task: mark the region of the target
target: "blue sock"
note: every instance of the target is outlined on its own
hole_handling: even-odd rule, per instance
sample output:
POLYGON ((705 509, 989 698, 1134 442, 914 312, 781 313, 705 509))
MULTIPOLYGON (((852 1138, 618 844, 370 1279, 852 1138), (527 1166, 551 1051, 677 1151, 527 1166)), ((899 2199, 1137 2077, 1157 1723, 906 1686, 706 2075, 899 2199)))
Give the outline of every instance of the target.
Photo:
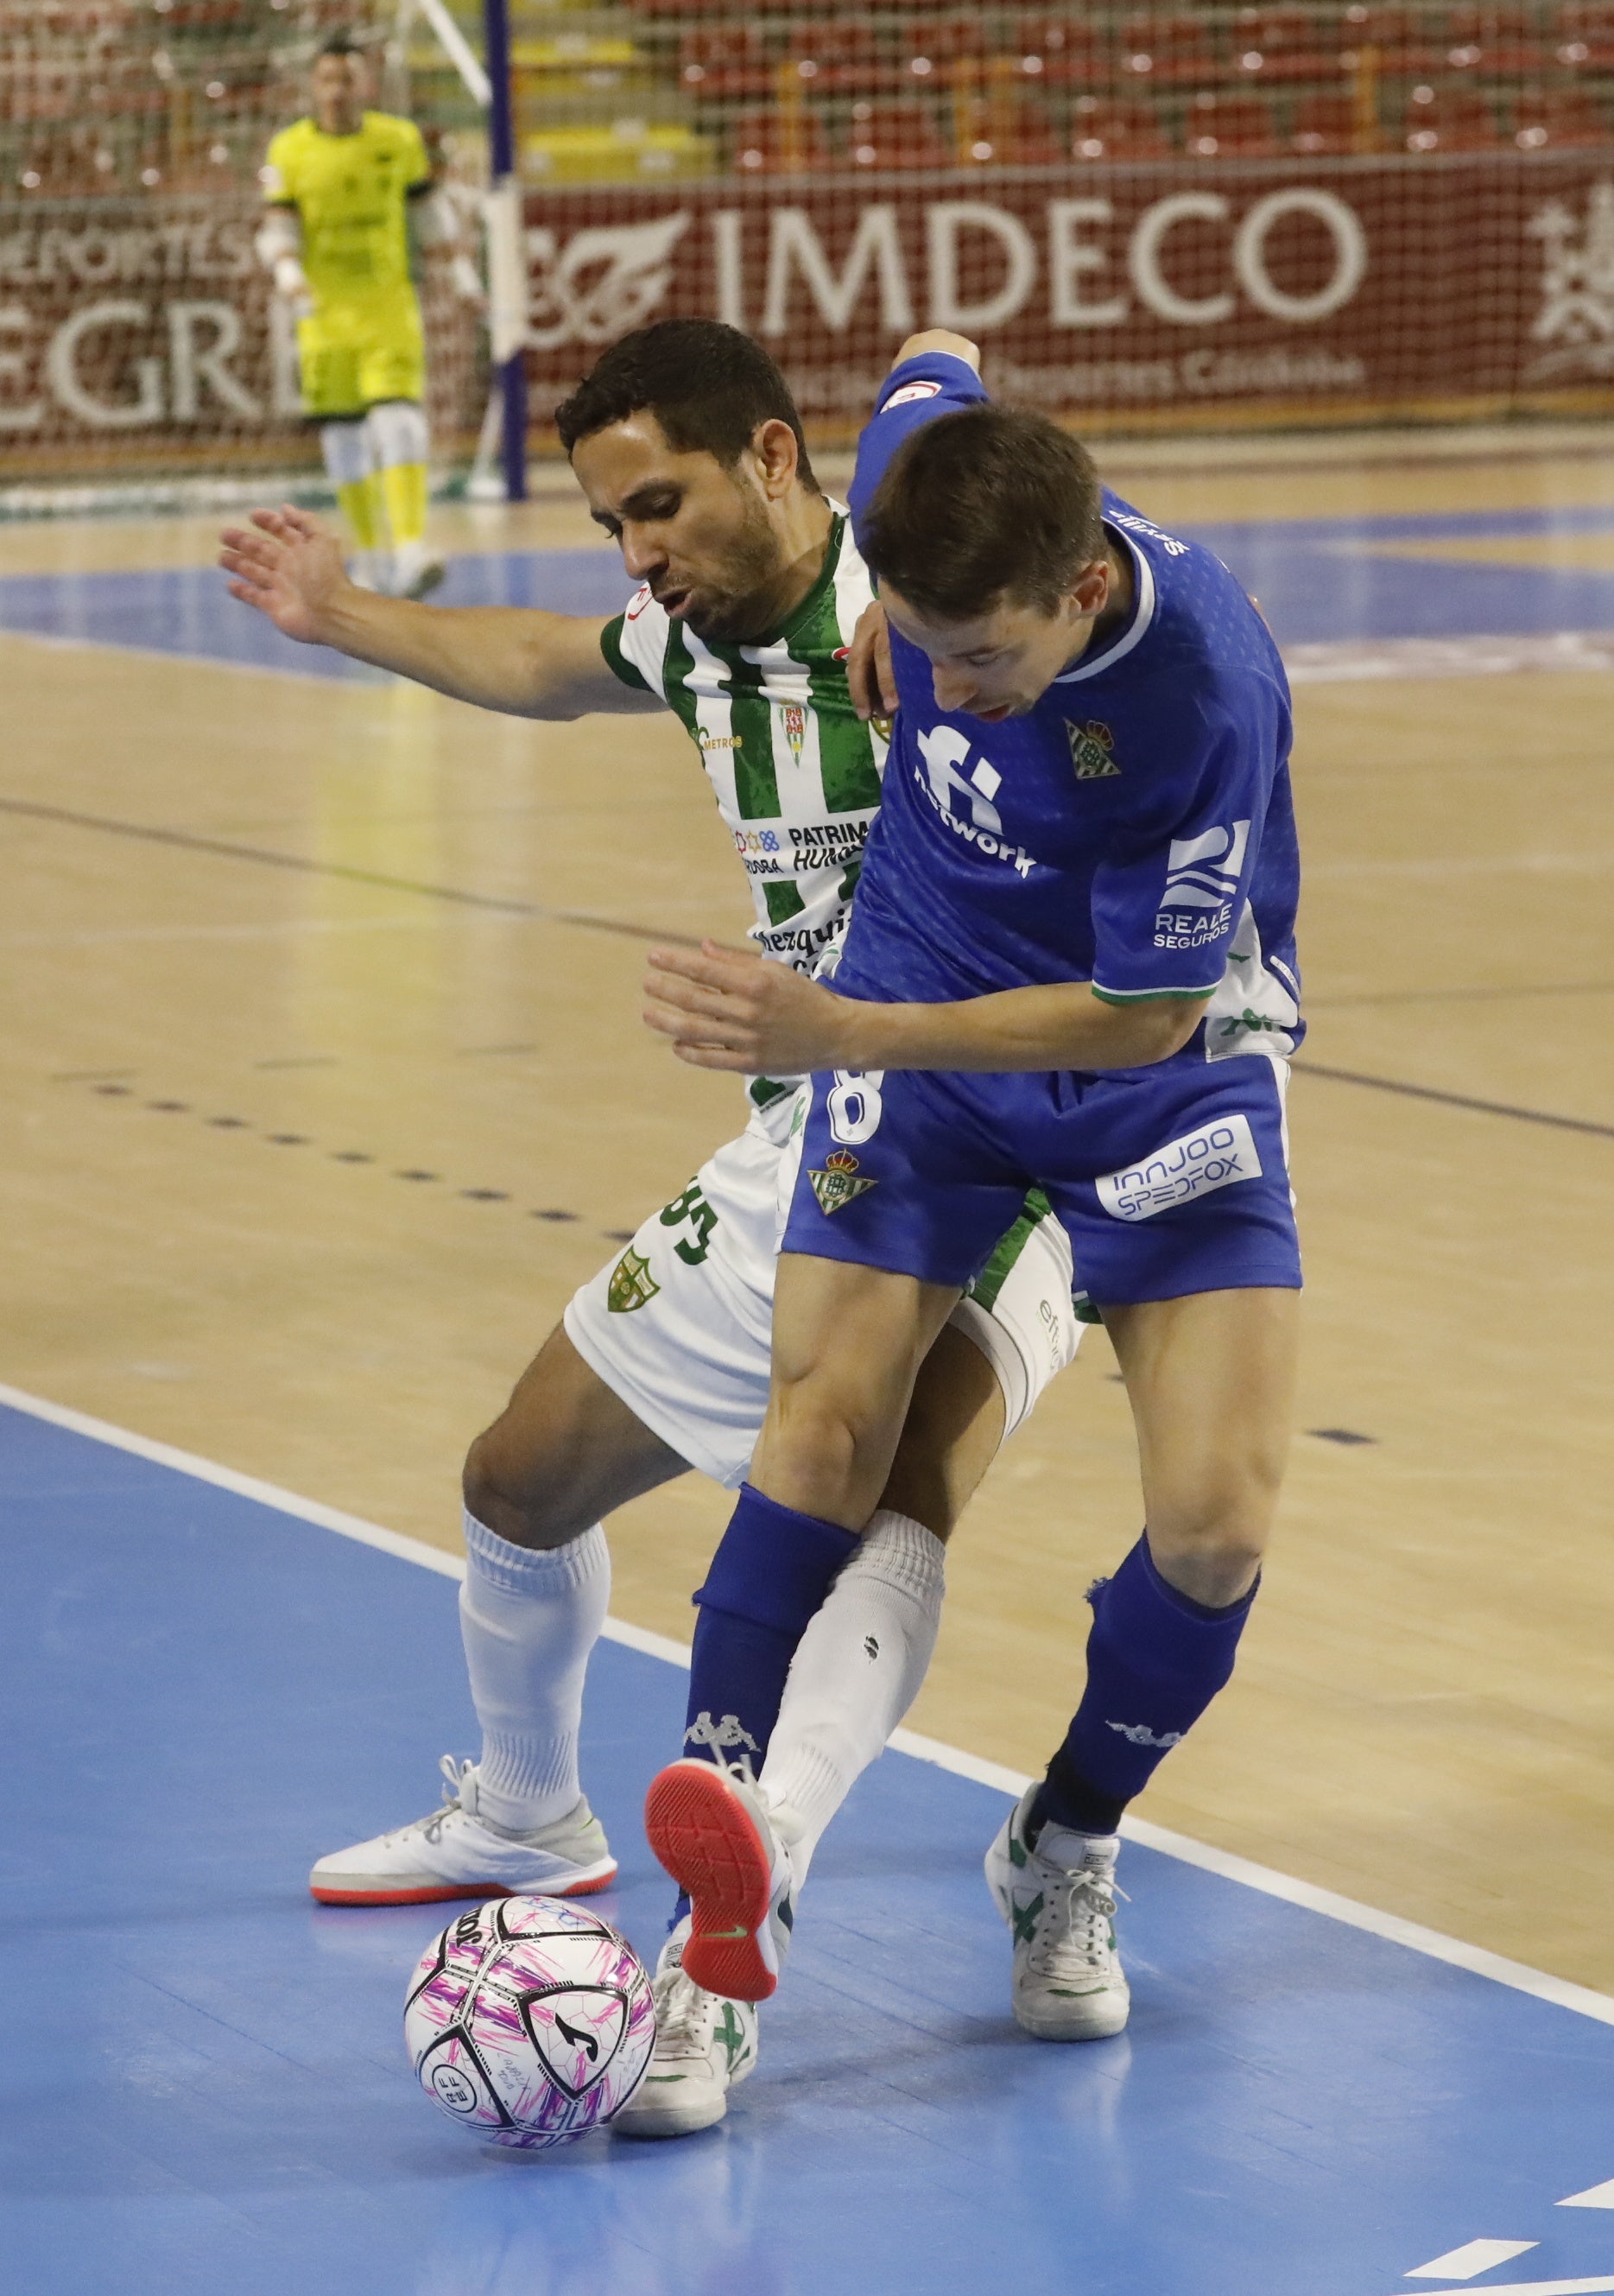
POLYGON ((694 1637, 684 1752, 723 1764, 740 1762, 758 1774, 779 1711, 789 1669, 799 1642, 859 1540, 856 1534, 774 1501, 747 1484, 741 1487, 734 1512, 695 1600, 700 1613, 694 1637))
POLYGON ((1094 1615, 1087 1645, 1087 1683, 1082 1701, 1031 1807, 1026 1831, 1033 1843, 1045 1822, 1098 1834, 1115 1831, 1127 1803, 1143 1790, 1165 1754, 1183 1738, 1232 1676, 1238 1643, 1260 1580, 1239 1601, 1220 1610, 1209 1608, 1180 1593, 1162 1578, 1151 1555, 1145 1533, 1110 1579, 1098 1581, 1088 1596, 1094 1615))

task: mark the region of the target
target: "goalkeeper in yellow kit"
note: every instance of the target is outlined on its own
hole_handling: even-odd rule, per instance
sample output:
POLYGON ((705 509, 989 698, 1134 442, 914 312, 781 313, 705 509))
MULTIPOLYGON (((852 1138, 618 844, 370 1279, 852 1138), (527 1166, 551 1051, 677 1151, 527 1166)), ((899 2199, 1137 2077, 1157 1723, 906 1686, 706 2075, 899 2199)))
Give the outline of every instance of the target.
MULTIPOLYGON (((420 304, 411 273, 409 223, 413 209, 422 244, 457 242, 459 224, 447 193, 438 189, 420 130, 408 119, 365 109, 369 74, 364 55, 340 36, 321 49, 312 73, 313 112, 273 138, 261 176, 269 212, 255 244, 280 293, 296 311, 304 409, 320 426, 325 465, 356 544, 353 579, 392 596, 422 597, 442 581, 446 569, 426 546, 429 437, 424 410, 424 345, 420 304)), ((463 250, 455 256, 455 283, 467 297, 480 297, 475 268, 463 250)))

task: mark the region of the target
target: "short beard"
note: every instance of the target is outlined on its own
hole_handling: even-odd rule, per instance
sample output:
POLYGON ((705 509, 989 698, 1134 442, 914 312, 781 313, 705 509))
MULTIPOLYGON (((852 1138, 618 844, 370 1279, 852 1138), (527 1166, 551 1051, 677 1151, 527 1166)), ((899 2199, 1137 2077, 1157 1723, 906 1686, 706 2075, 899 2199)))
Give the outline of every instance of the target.
POLYGON ((694 635, 704 641, 746 643, 762 636, 772 620, 766 594, 781 575, 779 543, 762 503, 750 494, 742 496, 743 513, 725 571, 726 581, 725 590, 696 612, 686 612, 683 619, 694 635))

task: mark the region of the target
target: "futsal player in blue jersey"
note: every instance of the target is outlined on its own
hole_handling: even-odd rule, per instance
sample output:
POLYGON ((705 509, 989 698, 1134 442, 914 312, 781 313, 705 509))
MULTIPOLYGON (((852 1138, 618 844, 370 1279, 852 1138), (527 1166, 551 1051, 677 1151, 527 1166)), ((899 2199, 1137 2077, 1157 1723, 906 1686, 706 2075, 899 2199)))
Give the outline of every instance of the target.
POLYGON ((713 948, 654 958, 646 1014, 696 1066, 815 1073, 778 1275, 769 1414, 733 1516, 700 1595, 686 1757, 652 1784, 646 1819, 656 1850, 693 1903, 685 1966, 712 1991, 756 1999, 773 1992, 793 1915, 792 1843, 851 1783, 837 1737, 832 1685, 791 1677, 775 1724, 774 1644, 798 1635, 873 1514, 923 1353, 1030 1185, 1045 1193, 1115 1347, 1137 1424, 1146 1529, 1093 1594, 1086 1687, 1064 1741, 987 1852, 987 1880, 1014 1936, 1013 2010, 1026 2030, 1053 2040, 1101 2038, 1125 2025, 1129 1999, 1112 1932, 1120 1815, 1228 1680, 1258 1585, 1288 1450, 1300 1272, 1282 1116, 1288 1056, 1301 1038, 1293 928, 1299 873, 1289 781, 1290 699, 1276 648, 1249 597, 1209 552, 1167 534, 1101 487, 1081 447, 1045 419, 989 404, 964 340, 937 332, 909 340, 862 439, 852 502, 860 545, 880 584, 898 709, 882 799, 834 988, 713 948), (724 1766, 724 1744, 774 1737, 758 1777, 724 1766))

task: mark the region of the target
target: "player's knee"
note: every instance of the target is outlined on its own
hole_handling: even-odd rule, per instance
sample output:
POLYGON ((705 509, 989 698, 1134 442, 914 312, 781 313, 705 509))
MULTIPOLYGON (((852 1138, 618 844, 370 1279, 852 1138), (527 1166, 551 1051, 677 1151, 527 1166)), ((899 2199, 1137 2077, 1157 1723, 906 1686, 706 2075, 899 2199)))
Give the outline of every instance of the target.
POLYGON ((1150 1551, 1161 1575, 1188 1598, 1216 1609, 1240 1600, 1254 1583, 1266 1549, 1269 1518, 1234 1507, 1219 1511, 1164 1512, 1158 1522, 1152 1510, 1149 1528, 1150 1551))
POLYGON ((511 1414, 507 1412, 471 1442, 463 1470, 463 1503, 469 1513, 498 1536, 516 1545, 534 1549, 557 1546, 589 1526, 572 1522, 563 1507, 564 1494, 551 1481, 534 1476, 511 1414))
POLYGON ((776 1384, 758 1457, 763 1488, 783 1503, 830 1520, 872 1513, 888 1470, 897 1431, 887 1428, 868 1404, 819 1381, 776 1384))

